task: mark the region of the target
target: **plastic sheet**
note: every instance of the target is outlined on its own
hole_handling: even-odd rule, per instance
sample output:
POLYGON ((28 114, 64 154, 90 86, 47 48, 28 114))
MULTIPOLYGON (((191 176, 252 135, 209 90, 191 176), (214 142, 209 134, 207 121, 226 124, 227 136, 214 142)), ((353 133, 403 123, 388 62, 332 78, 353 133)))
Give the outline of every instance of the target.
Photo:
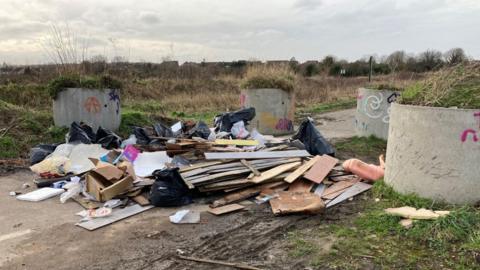
POLYGON ((308 118, 302 122, 297 133, 291 138, 294 140, 298 139, 304 144, 307 151, 312 155, 321 155, 325 154, 335 156, 335 150, 321 134, 319 130, 315 126, 311 118, 308 118))
POLYGON ((227 113, 222 114, 215 117, 215 132, 222 131, 226 132, 230 132, 231 129, 234 123, 241 121, 243 121, 245 125, 248 125, 249 121, 251 121, 255 116, 255 108, 251 107, 253 108, 248 108, 233 112, 227 113))

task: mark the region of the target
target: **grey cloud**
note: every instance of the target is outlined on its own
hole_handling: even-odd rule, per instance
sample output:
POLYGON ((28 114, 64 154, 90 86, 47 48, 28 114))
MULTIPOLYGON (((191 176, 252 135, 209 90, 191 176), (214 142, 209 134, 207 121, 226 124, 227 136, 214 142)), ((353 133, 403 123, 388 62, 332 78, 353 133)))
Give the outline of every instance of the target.
POLYGON ((160 20, 156 13, 150 12, 141 12, 140 15, 140 20, 144 22, 144 23, 151 24, 155 24, 159 22, 160 22, 160 20))

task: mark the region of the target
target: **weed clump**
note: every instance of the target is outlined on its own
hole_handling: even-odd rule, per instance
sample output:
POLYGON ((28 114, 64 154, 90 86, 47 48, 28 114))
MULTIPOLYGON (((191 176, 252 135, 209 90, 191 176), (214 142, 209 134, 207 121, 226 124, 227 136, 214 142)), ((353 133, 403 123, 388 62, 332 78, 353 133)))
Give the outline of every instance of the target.
POLYGON ((99 89, 121 89, 122 87, 121 82, 107 75, 99 76, 84 76, 86 77, 70 75, 68 76, 61 76, 51 81, 47 86, 48 91, 52 99, 56 99, 57 95, 59 93, 67 88, 76 88, 99 89))
POLYGON ((281 89, 287 91, 294 91, 295 75, 289 66, 265 66, 250 66, 247 70, 243 79, 241 83, 241 87, 246 89, 263 88, 274 88, 281 89))
POLYGON ((400 103, 405 104, 438 107, 455 107, 467 109, 473 109, 480 108, 480 62, 471 62, 473 63, 461 64, 450 68, 444 69, 434 73, 425 80, 414 84, 406 88, 401 97, 400 103))

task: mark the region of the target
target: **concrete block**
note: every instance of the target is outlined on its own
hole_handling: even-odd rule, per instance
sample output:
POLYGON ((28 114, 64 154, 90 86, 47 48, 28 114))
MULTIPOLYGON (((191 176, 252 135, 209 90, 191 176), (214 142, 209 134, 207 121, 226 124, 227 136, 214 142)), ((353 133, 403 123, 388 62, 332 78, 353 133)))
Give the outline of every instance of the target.
POLYGON ((59 93, 53 103, 53 110, 54 122, 56 126, 69 126, 74 121, 78 122, 82 121, 92 126, 95 130, 100 126, 112 130, 117 130, 121 121, 120 100, 119 91, 114 89, 93 89, 67 88, 67 89, 59 93))
POLYGON ((284 135, 294 133, 294 125, 293 125, 295 110, 295 99, 293 91, 287 91, 279 89, 244 89, 241 93, 240 100, 242 108, 253 107, 256 109, 256 117, 250 122, 250 129, 256 128, 261 133, 267 135, 284 135))
POLYGON ((473 204, 480 200, 480 109, 473 110, 440 108, 396 104, 392 105, 387 149, 385 181, 397 191, 403 193, 415 193, 422 197, 458 204, 473 204))
POLYGON ((388 136, 388 131, 390 116, 390 106, 401 93, 397 91, 365 89, 367 88, 358 88, 357 103, 357 109, 355 119, 355 128, 357 136, 367 137, 371 135, 387 140, 388 136))

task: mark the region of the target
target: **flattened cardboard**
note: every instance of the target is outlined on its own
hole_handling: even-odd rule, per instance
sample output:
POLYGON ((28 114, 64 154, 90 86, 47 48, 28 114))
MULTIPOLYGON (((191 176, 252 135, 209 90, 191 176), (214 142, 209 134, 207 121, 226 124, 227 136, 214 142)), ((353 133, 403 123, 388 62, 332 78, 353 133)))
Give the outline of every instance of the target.
POLYGON ((274 198, 269 201, 272 209, 272 212, 276 215, 281 215, 285 214, 298 213, 315 214, 323 212, 325 208, 325 204, 320 197, 312 193, 308 192, 303 192, 297 193, 286 191, 278 192, 278 196, 274 198))

